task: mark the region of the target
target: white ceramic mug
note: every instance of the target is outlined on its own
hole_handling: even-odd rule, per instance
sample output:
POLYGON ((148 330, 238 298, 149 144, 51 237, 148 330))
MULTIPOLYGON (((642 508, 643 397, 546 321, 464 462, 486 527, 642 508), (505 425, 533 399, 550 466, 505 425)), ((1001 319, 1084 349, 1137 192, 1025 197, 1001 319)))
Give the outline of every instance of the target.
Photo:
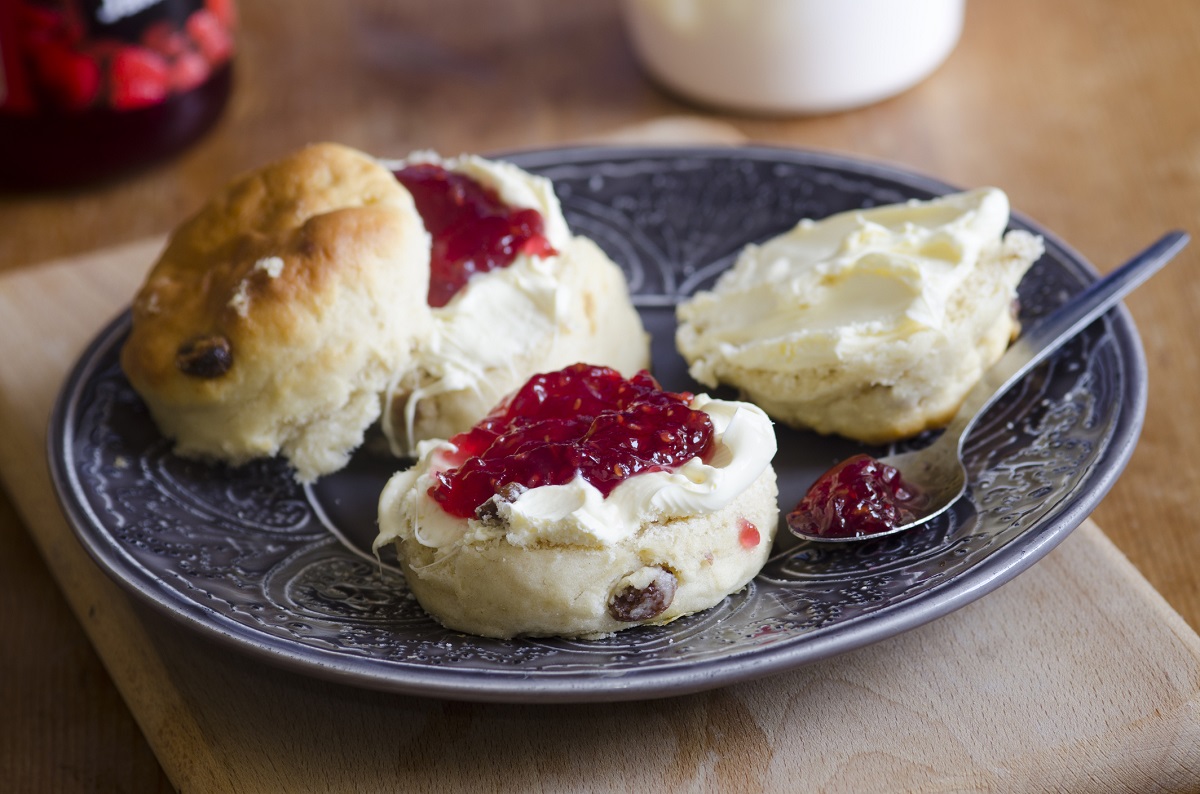
POLYGON ((623 0, 624 19, 635 51, 647 72, 668 89, 699 102, 743 111, 777 113, 823 113, 849 109, 885 99, 911 87, 932 73, 953 50, 961 34, 964 0, 623 0))

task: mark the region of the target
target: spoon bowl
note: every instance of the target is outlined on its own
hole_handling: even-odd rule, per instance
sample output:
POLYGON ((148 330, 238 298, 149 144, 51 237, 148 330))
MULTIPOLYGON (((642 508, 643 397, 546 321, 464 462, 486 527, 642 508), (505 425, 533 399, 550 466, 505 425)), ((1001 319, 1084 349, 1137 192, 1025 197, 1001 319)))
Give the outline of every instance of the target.
POLYGON ((1025 331, 967 395, 958 411, 935 441, 923 449, 885 456, 877 462, 895 469, 915 498, 891 506, 904 508, 903 518, 891 523, 884 530, 850 535, 817 534, 796 523, 789 517, 789 528, 794 535, 806 540, 825 542, 852 542, 869 540, 909 530, 926 523, 948 510, 966 491, 968 477, 962 458, 963 443, 978 418, 1001 396, 1027 373, 1079 333, 1162 267, 1187 245, 1190 238, 1185 232, 1175 231, 1167 234, 1123 265, 1093 283, 1025 331))

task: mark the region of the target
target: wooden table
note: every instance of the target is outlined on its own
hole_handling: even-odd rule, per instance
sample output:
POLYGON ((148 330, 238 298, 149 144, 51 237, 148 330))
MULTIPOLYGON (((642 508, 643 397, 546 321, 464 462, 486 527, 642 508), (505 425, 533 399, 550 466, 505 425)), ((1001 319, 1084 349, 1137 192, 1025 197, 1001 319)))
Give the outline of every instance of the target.
MULTIPOLYGON (((1128 3, 1121 0, 970 0, 964 39, 944 67, 925 83, 899 97, 862 110, 819 118, 751 118, 709 113, 676 100, 649 83, 638 70, 622 32, 615 2, 420 0, 332 3, 315 0, 245 0, 236 93, 219 127, 200 144, 172 162, 108 185, 62 194, 0 197, 0 269, 11 269, 163 233, 231 175, 314 139, 336 140, 386 156, 428 146, 448 153, 542 146, 591 137, 631 124, 684 113, 727 122, 755 142, 828 149, 902 164, 964 186, 994 184, 1008 191, 1014 207, 1057 233, 1105 271, 1168 228, 1200 229, 1200 108, 1194 88, 1200 79, 1200 4, 1187 0, 1128 3)), ((5 495, 0 494, 0 711, 0 790, 170 790, 167 780, 58 591, 5 495)), ((1200 496, 1200 418, 1200 356, 1196 353, 1195 307, 1200 304, 1200 245, 1196 244, 1128 300, 1150 361, 1150 401, 1141 443, 1121 479, 1094 515, 1107 534, 1193 628, 1200 628, 1200 536, 1194 503, 1200 496)))

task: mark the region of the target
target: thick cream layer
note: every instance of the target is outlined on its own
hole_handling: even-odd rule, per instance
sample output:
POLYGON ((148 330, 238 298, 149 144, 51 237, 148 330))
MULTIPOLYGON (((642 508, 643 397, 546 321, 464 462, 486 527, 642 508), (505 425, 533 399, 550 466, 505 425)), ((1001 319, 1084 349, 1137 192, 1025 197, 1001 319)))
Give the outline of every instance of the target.
POLYGON ((720 278, 712 291, 699 293, 678 308, 678 346, 691 364, 691 375, 706 384, 716 385, 718 364, 726 360, 744 368, 777 371, 836 365, 882 343, 897 343, 929 330, 946 333, 951 327, 947 313, 950 298, 984 259, 1016 247, 1034 259, 1041 253, 1040 240, 1019 230, 1003 236, 1010 215, 1007 195, 992 187, 938 198, 841 213, 819 221, 803 220, 794 229, 759 246, 747 246, 734 266, 720 278))
MULTIPOLYGON (((495 394, 495 371, 509 372, 511 381, 528 373, 515 372, 513 367, 529 359, 533 351, 552 346, 561 326, 566 320, 565 296, 559 288, 559 256, 546 259, 524 256, 509 267, 478 275, 445 307, 432 309, 433 325, 431 332, 422 339, 415 353, 415 360, 426 377, 423 383, 410 391, 404 405, 404 438, 413 438, 417 406, 422 400, 446 393, 461 392, 482 393, 490 404, 502 395, 495 394)), ((385 432, 389 438, 395 438, 393 411, 384 411, 385 432)), ((395 449, 397 455, 410 455, 414 450, 395 449)))
POLYGON ((435 474, 448 468, 455 448, 449 441, 422 441, 417 465, 392 477, 381 495, 379 513, 380 532, 374 544, 377 549, 399 538, 411 538, 425 546, 448 552, 458 545, 489 541, 501 537, 516 547, 560 545, 600 548, 620 543, 648 522, 713 513, 734 501, 768 467, 777 447, 770 419, 757 407, 748 403, 717 400, 698 394, 691 406, 708 414, 713 422, 715 450, 708 464, 695 457, 674 471, 638 474, 622 482, 605 499, 596 488, 579 477, 564 485, 535 487, 521 494, 515 501, 498 503, 500 522, 463 519, 447 514, 428 494, 435 474))

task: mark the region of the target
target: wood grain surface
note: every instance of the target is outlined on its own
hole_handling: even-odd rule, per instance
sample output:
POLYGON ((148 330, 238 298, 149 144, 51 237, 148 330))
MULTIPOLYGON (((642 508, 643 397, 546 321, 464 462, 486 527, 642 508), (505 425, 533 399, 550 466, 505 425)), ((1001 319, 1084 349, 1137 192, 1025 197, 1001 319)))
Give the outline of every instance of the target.
MULTIPOLYGON (((58 194, 0 196, 0 269, 13 269, 164 233, 229 176, 310 140, 333 139, 386 155, 428 146, 447 152, 527 148, 594 137, 633 123, 686 114, 731 124, 753 142, 827 149, 894 162, 961 185, 995 184, 1007 190, 1016 209, 1053 230, 1105 271, 1168 228, 1200 229, 1200 107, 1193 87, 1200 79, 1200 4, 1187 0, 1129 3, 1118 0, 969 0, 965 34, 956 52, 933 77, 900 97, 861 110, 818 118, 749 118, 692 108, 657 89, 640 74, 627 46, 614 2, 559 3, 552 0, 346 0, 245 0, 236 93, 218 129, 182 157, 111 184, 58 194)), ((0 494, 0 715, 0 790, 153 790, 170 786, 24 534, 23 523, 0 494)), ((1200 304, 1200 245, 1196 244, 1128 300, 1150 361, 1150 403, 1141 443, 1125 473, 1095 514, 1108 535, 1192 628, 1200 627, 1200 534, 1194 505, 1200 497, 1200 421, 1191 409, 1200 397, 1194 307, 1200 304)), ((1181 781, 1180 772, 1147 765, 1147 780, 1181 781)), ((62 324, 70 324, 72 306, 56 307, 62 324)), ((6 337, 7 348, 30 341, 6 337)))

